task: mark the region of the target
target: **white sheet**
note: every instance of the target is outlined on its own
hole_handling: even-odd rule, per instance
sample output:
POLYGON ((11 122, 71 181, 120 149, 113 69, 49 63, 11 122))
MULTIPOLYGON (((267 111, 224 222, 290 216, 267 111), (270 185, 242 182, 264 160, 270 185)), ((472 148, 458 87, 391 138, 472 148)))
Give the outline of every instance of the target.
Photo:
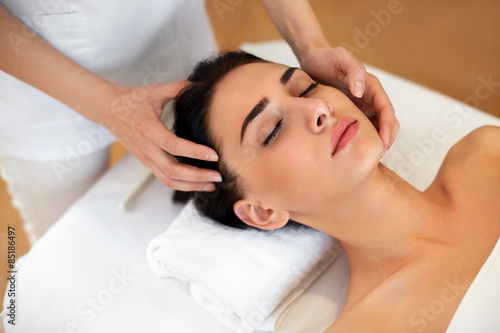
POLYGON ((448 327, 446 333, 490 332, 498 332, 500 327, 500 316, 498 316, 500 309, 500 237, 494 248, 465 294, 448 327), (491 315, 496 312, 497 316, 491 315))
MULTIPOLYGON (((156 180, 149 186, 130 212, 122 212, 117 206, 134 184, 134 177, 140 178, 143 168, 132 156, 126 156, 123 160, 105 174, 86 195, 73 205, 68 211, 17 265, 16 327, 5 323, 9 317, 2 317, 6 332, 45 333, 80 332, 105 333, 168 332, 182 333, 199 332, 229 332, 226 328, 193 301, 184 285, 173 279, 161 279, 151 272, 146 263, 145 252, 149 240, 165 230, 181 208, 170 203, 171 191, 156 180)), ((432 180, 448 148, 472 129, 485 124, 500 124, 500 120, 464 105, 447 97, 371 67, 368 69, 378 76, 391 97, 401 124, 400 135, 383 162, 420 189, 425 188, 432 180)), ((346 295, 349 277, 349 266, 344 254, 293 304, 278 332, 322 332, 338 315, 346 295)), ((292 65, 289 49, 282 43, 247 45, 246 49, 269 58, 292 65)), ((4 297, 4 306, 10 298, 4 297)))

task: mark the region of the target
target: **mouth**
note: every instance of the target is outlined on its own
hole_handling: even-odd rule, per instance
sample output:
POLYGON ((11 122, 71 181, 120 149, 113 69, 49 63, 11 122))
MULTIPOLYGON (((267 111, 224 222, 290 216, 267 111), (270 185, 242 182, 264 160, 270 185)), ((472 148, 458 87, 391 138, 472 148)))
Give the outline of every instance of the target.
POLYGON ((352 142, 358 131, 359 127, 357 120, 351 117, 345 117, 340 119, 337 125, 334 127, 332 135, 331 146, 332 156, 346 148, 352 142))

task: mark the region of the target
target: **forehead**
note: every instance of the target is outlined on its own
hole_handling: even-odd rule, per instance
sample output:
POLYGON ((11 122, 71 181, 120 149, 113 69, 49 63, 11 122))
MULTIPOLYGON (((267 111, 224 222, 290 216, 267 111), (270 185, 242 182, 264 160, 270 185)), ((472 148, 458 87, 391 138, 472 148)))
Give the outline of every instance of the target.
POLYGON ((209 126, 217 142, 226 147, 228 142, 232 143, 236 141, 239 145, 239 137, 242 123, 244 119, 253 107, 265 96, 269 97, 278 92, 281 88, 280 79, 287 67, 283 65, 271 63, 253 63, 241 66, 233 70, 225 76, 217 86, 212 101, 209 112, 209 126), (221 140, 223 135, 225 140, 221 140))
POLYGON ((249 78, 255 80, 266 81, 272 77, 276 77, 278 81, 274 83, 279 83, 279 78, 284 71, 289 67, 281 64, 271 63, 263 62, 265 63, 252 63, 243 65, 236 68, 228 73, 221 81, 220 85, 227 85, 231 86, 235 84, 241 84, 250 83, 249 78))
POLYGON ((252 107, 264 96, 268 93, 270 88, 276 89, 280 84, 280 78, 283 73, 288 67, 279 64, 269 63, 252 63, 238 67, 227 74, 216 87, 212 105, 214 110, 220 110, 220 103, 225 103, 233 101, 252 107))

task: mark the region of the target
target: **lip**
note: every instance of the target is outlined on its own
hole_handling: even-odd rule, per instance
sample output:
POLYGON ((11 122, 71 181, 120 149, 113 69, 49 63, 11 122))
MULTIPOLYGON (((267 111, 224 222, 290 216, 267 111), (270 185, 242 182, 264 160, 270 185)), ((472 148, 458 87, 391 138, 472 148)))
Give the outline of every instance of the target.
POLYGON ((331 151, 333 155, 341 151, 348 146, 352 142, 358 131, 359 127, 357 120, 352 117, 345 117, 340 119, 337 125, 333 129, 331 141, 331 151))

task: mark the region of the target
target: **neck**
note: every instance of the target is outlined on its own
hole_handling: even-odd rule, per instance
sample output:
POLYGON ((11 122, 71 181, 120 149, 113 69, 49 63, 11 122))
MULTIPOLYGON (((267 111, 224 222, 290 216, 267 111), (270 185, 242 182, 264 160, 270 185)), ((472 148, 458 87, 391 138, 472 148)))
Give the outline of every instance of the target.
POLYGON ((424 254, 431 244, 441 243, 445 238, 444 230, 440 229, 439 224, 434 222, 444 213, 443 197, 419 191, 380 163, 372 178, 354 203, 350 203, 346 217, 339 221, 338 212, 334 212, 335 219, 330 212, 329 221, 335 220, 335 223, 323 223, 321 230, 337 238, 342 244, 349 258, 352 273, 378 272, 386 276, 393 273, 409 262, 424 254))

